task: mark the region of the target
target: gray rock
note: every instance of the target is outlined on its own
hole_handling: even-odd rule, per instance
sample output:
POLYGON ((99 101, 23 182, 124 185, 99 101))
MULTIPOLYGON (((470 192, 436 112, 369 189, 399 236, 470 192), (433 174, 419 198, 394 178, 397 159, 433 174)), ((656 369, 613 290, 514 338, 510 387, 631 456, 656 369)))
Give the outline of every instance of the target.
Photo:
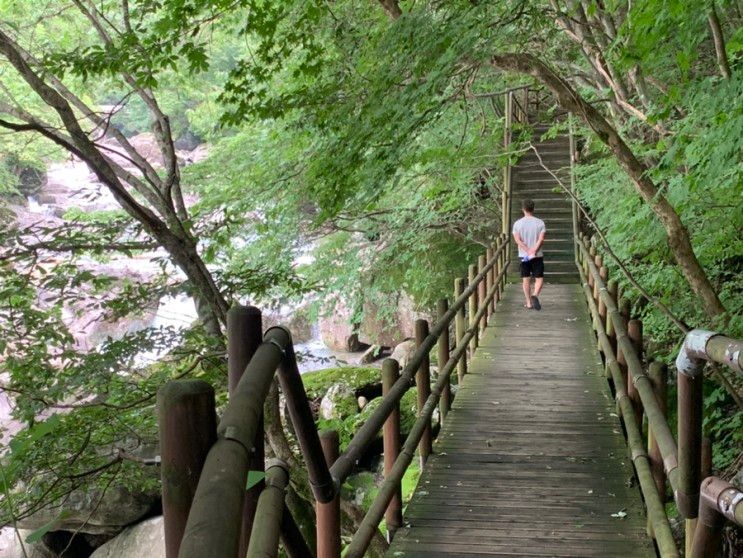
POLYGON ((105 535, 114 535, 120 532, 124 527, 133 523, 147 515, 159 499, 159 491, 154 491, 147 493, 133 493, 122 487, 110 486, 102 497, 100 488, 72 491, 62 507, 47 507, 32 515, 18 522, 18 526, 23 529, 36 530, 60 517, 60 512, 65 512, 56 524, 55 530, 105 535))
POLYGON ((165 551, 163 517, 157 516, 127 528, 117 536, 100 547, 92 554, 90 558, 165 558, 165 551))
POLYGON ((357 399, 357 404, 360 410, 364 411, 363 410, 369 402, 367 398, 363 396, 359 396, 357 399))
POLYGON ((363 353, 359 359, 359 364, 369 364, 383 358, 389 354, 389 348, 376 345, 372 345, 363 353))
POLYGON ((44 546, 43 543, 23 543, 23 549, 19 538, 24 541, 31 531, 23 530, 19 530, 17 535, 12 527, 0 528, 0 558, 55 558, 55 554, 44 546))
POLYGON ((188 130, 175 140, 174 147, 179 150, 189 151, 193 150, 203 143, 203 140, 189 130, 188 130))
POLYGON ((408 339, 395 346, 395 347, 390 358, 397 360, 401 368, 404 368, 416 350, 416 344, 414 339, 408 339))
POLYGON ((331 386, 321 400, 319 412, 321 417, 328 420, 346 418, 358 412, 358 407, 357 398, 352 387, 344 383, 338 383, 331 386))

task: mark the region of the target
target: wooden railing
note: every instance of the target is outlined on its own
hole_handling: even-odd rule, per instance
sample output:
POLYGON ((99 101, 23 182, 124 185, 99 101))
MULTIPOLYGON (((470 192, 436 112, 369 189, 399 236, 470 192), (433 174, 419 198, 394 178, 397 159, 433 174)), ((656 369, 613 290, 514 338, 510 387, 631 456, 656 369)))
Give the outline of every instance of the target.
POLYGON ((278 556, 279 539, 290 557, 338 558, 341 552, 339 490, 383 427, 385 472, 383 484, 343 555, 350 558, 363 556, 385 515, 389 541, 402 523, 401 481, 417 450, 423 465, 431 452, 432 414, 437 407, 444 422, 451 403, 451 375, 456 369, 460 383, 466 374, 467 363, 504 289, 510 246, 507 236, 501 235, 469 269, 468 279, 456 278, 453 302, 443 299, 438 302, 438 319, 431 329, 424 319, 416 323, 417 350, 400 373, 398 362, 388 358, 382 365, 383 399, 339 456, 337 432, 318 434, 297 366, 290 331, 274 326, 261 335, 261 313, 253 307, 233 307, 228 316, 228 339, 230 399, 219 424, 215 425, 214 390, 199 379, 174 381, 161 388, 158 396, 166 550, 167 558, 237 557, 278 556), (283 500, 290 474, 289 465, 278 460, 268 462, 264 473, 262 410, 277 369, 292 425, 305 463, 316 504, 317 548, 310 549, 283 500), (400 448, 400 399, 414 384, 418 393, 418 415, 406 440, 400 448), (431 388, 429 354, 435 345, 438 352, 438 378, 431 388), (251 482, 251 478, 265 475, 265 481, 251 482), (454 324, 454 339, 450 344, 450 328, 454 324))
POLYGON ((702 441, 703 361, 708 360, 729 366, 740 373, 743 361, 743 342, 711 332, 693 331, 677 363, 678 409, 678 443, 674 437, 666 417, 667 370, 665 366, 656 362, 650 363, 646 372, 642 359, 642 322, 630 316, 631 303, 618 292, 617 282, 608 280, 608 272, 601 257, 586 237, 580 234, 576 241, 576 259, 606 372, 614 391, 618 413, 622 418, 630 452, 647 510, 649 527, 662 557, 680 556, 671 532, 665 509, 666 483, 670 485, 678 510, 685 520, 685 555, 696 558, 713 557, 725 518, 743 526, 743 492, 715 477, 701 478, 708 475, 711 464, 711 445, 702 441), (648 422, 647 437, 643 436, 643 416, 648 422))

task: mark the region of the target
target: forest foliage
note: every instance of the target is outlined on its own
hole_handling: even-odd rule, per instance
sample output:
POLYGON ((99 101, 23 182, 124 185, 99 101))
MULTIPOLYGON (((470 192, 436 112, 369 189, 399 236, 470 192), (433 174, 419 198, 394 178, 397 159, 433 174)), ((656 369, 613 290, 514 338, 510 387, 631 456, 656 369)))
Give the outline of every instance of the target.
MULTIPOLYGON (((129 188, 133 203, 150 211, 167 230, 135 210, 70 216, 56 229, 17 230, 7 208, 0 207, 0 355, 4 389, 13 394, 16 418, 24 424, 3 460, 3 493, 25 485, 15 507, 2 510, 3 517, 27 515, 76 488, 117 479, 135 485, 153 482, 136 460, 127 459, 132 448, 157 441, 152 407, 157 387, 172 377, 204 377, 218 387, 224 402, 223 309, 229 302, 249 300, 269 309, 311 300, 315 314, 331 312, 339 296, 358 322, 369 299, 383 305, 404 290, 423 310, 451 291, 452 281, 500 229, 502 167, 514 153, 503 153, 502 91, 534 79, 500 70, 491 63, 494 54, 528 52, 544 61, 619 132, 689 231, 694 251, 726 313, 709 317, 672 255, 661 223, 638 193, 614 154, 577 114, 573 119, 580 140, 576 192, 619 258, 643 288, 689 326, 718 329, 743 338, 743 101, 741 4, 735 0, 706 1, 705 9, 684 0, 536 0, 419 2, 210 0, 48 1, 0 0, 5 49, 0 59, 0 190, 7 206, 23 199, 19 169, 41 169, 81 146, 57 109, 39 95, 7 55, 20 50, 31 70, 63 97, 100 152, 101 126, 80 107, 88 106, 124 138, 154 130, 166 150, 170 143, 189 134, 210 144, 209 158, 188 168, 157 169, 142 188, 129 188), (182 292, 204 302, 203 320, 187 331, 149 328, 105 343, 88 353, 77 348, 65 322, 66 313, 94 311, 112 319, 141 311, 143 302, 182 292), (124 282, 91 270, 90 261, 105 262, 115 254, 140 255, 160 245, 160 274, 146 282, 124 282), (160 362, 137 365, 137 354, 156 350, 168 353, 160 362), (724 39, 722 52, 715 46, 712 12, 724 39), (194 202, 180 208, 178 189, 194 202)), ((715 465, 722 469, 741 465, 741 414, 726 391, 712 380, 708 392, 709 431, 716 436, 715 465)), ((644 321, 651 356, 670 362, 683 335, 668 317, 625 282, 644 321)))

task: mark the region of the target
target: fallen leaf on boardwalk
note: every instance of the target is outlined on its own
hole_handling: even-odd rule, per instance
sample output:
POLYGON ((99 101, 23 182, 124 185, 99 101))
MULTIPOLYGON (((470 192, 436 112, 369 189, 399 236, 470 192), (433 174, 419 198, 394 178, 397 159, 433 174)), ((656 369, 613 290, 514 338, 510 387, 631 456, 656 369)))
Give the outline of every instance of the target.
POLYGON ((573 322, 578 320, 578 318, 577 317, 574 317, 570 318, 565 318, 565 321, 569 322, 573 322))
POLYGON ((626 517, 627 515, 626 509, 623 509, 613 514, 611 514, 611 517, 618 518, 622 519, 626 517))

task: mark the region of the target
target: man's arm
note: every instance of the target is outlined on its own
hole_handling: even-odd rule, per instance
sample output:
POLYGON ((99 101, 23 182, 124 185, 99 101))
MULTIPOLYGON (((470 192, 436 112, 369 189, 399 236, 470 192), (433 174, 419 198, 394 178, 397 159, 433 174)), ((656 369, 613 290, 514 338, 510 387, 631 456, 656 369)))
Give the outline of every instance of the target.
POLYGON ((528 253, 529 249, 525 244, 520 237, 518 232, 514 231, 513 234, 514 239, 518 247, 522 249, 523 251, 528 253))
POLYGON ((535 257, 541 248, 545 238, 546 231, 544 229, 540 234, 536 243, 531 249, 527 250, 530 258, 535 257))

